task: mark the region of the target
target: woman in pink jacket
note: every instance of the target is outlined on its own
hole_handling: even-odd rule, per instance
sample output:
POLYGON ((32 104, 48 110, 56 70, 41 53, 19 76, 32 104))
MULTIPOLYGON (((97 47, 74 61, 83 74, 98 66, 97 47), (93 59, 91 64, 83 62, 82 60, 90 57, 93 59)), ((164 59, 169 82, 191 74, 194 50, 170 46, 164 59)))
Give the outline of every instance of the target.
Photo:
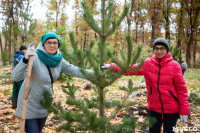
MULTIPOLYGON (((169 45, 167 40, 163 38, 159 38, 154 41, 153 46, 153 50, 154 54, 151 59, 146 59, 144 64, 140 70, 133 72, 128 72, 124 75, 144 75, 146 81, 147 93, 147 98, 149 113, 150 118, 156 118, 157 122, 149 129, 150 133, 160 133, 162 124, 163 124, 164 128, 163 127, 164 133, 173 133, 173 129, 176 125, 177 119, 179 118, 179 114, 182 122, 187 122, 188 115, 190 114, 189 103, 188 101, 187 90, 180 65, 175 61, 174 61, 170 52, 169 51, 169 45)), ((101 68, 105 68, 116 67, 115 72, 118 72, 120 68, 116 64, 112 63, 110 64, 106 64, 101 68)), ((134 68, 135 64, 131 67, 134 68)))

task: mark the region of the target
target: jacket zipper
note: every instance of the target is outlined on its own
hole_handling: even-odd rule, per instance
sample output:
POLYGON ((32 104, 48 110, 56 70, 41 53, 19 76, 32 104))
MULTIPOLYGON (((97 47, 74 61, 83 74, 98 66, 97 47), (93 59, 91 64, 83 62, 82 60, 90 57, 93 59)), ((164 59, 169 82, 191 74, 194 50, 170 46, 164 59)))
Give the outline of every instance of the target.
POLYGON ((178 100, 178 98, 173 94, 171 90, 169 90, 169 92, 174 99, 179 103, 178 100))
POLYGON ((147 102, 149 101, 149 97, 152 93, 152 88, 151 86, 150 93, 149 91, 147 102))
POLYGON ((161 59, 159 59, 159 71, 158 75, 157 86, 159 94, 160 104, 161 102, 162 115, 162 120, 163 118, 164 111, 162 102, 161 98, 161 94, 159 89, 159 85, 160 73, 161 67, 160 63, 161 59))

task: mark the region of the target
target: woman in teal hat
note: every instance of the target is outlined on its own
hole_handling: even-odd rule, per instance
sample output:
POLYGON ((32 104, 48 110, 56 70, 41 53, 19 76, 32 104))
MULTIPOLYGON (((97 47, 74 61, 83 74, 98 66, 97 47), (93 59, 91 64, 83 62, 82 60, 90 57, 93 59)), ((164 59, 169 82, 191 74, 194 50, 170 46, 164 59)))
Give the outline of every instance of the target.
MULTIPOLYGON (((29 47, 28 48, 25 56, 14 69, 12 75, 12 80, 16 82, 22 80, 26 81, 25 74, 28 65, 29 57, 34 54, 33 62, 31 78, 29 88, 28 104, 27 108, 26 119, 25 127, 26 133, 39 133, 42 131, 43 127, 44 126, 48 115, 47 110, 43 108, 40 104, 40 100, 45 98, 43 96, 43 91, 48 91, 52 96, 53 94, 53 90, 52 83, 56 81, 58 78, 61 72, 65 73, 65 74, 81 78, 84 78, 84 75, 80 72, 79 68, 71 64, 62 58, 62 55, 59 50, 60 42, 60 40, 57 34, 50 32, 45 34, 41 37, 41 41, 36 49, 29 47)), ((23 82, 23 83, 20 90, 18 98, 16 115, 19 117, 22 117, 23 103, 25 86, 25 82, 23 82)))

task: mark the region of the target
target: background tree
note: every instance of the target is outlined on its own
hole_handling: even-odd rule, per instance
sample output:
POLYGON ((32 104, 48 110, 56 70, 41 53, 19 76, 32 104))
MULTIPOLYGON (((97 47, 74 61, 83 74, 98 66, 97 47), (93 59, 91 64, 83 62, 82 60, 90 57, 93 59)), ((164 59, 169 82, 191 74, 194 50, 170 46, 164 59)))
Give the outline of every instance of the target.
POLYGON ((170 40, 170 22, 171 10, 170 12, 171 8, 172 4, 173 4, 173 0, 163 0, 163 15, 164 21, 165 33, 165 37, 169 42, 170 40))
POLYGON ((157 38, 160 37, 160 21, 162 17, 161 18, 162 12, 162 4, 160 0, 151 0, 153 1, 149 1, 148 14, 149 18, 150 16, 151 32, 151 39, 150 43, 151 47, 153 45, 153 41, 157 38))
POLYGON ((184 36, 185 40, 184 40, 186 43, 186 61, 189 67, 191 65, 190 60, 191 56, 191 52, 192 46, 194 39, 194 30, 197 26, 198 22, 200 19, 199 20, 200 12, 200 1, 198 0, 189 0, 188 2, 184 1, 184 5, 187 15, 187 19, 185 19, 186 23, 185 21, 184 29, 185 37, 184 36))
POLYGON ((2 17, 3 23, 2 32, 4 37, 6 40, 6 47, 5 47, 9 54, 9 61, 11 64, 11 57, 12 47, 14 50, 14 52, 18 49, 21 44, 25 45, 28 43, 26 42, 31 42, 32 36, 34 35, 33 32, 36 26, 36 21, 32 19, 32 15, 30 12, 30 4, 31 0, 25 1, 19 1, 10 0, 6 1, 0 1, 2 2, 3 18, 2 17), (27 8, 22 8, 25 7, 27 8))
MULTIPOLYGON (((72 26, 75 30, 75 35, 77 39, 76 40, 77 42, 84 51, 89 44, 89 40, 97 40, 97 34, 91 30, 86 22, 84 20, 82 15, 81 17, 81 3, 77 0, 76 0, 73 9, 75 9, 75 15, 74 22, 72 26)), ((98 15, 97 8, 97 0, 90 0, 92 1, 87 1, 87 3, 89 6, 93 15, 95 16, 98 15)))
POLYGON ((48 25, 49 25, 49 27, 50 31, 53 26, 55 29, 59 27, 57 26, 66 26, 66 21, 68 18, 66 12, 65 14, 66 5, 68 4, 68 0, 49 0, 47 1, 48 5, 47 3, 48 12, 46 13, 48 25))
POLYGON ((179 0, 180 2, 180 7, 178 7, 177 11, 176 9, 177 13, 176 20, 177 18, 176 22, 177 20, 177 30, 176 28, 177 32, 177 43, 178 47, 181 47, 182 45, 183 35, 184 37, 183 32, 183 22, 184 14, 183 16, 184 11, 183 4, 184 6, 183 0, 179 0))

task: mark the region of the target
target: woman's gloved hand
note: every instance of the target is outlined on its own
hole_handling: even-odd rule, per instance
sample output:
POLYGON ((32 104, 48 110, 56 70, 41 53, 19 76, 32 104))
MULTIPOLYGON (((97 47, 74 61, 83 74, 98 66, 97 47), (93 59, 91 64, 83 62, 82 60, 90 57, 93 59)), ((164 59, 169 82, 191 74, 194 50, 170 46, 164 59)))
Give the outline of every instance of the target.
POLYGON ((180 119, 182 123, 186 123, 188 118, 188 115, 180 115, 180 119))
POLYGON ((112 66, 109 64, 104 64, 104 65, 100 67, 103 69, 108 69, 112 66))
POLYGON ((32 45, 36 45, 34 43, 30 43, 27 50, 25 55, 25 59, 29 60, 30 56, 35 56, 36 54, 36 49, 32 47, 34 46, 32 45))

